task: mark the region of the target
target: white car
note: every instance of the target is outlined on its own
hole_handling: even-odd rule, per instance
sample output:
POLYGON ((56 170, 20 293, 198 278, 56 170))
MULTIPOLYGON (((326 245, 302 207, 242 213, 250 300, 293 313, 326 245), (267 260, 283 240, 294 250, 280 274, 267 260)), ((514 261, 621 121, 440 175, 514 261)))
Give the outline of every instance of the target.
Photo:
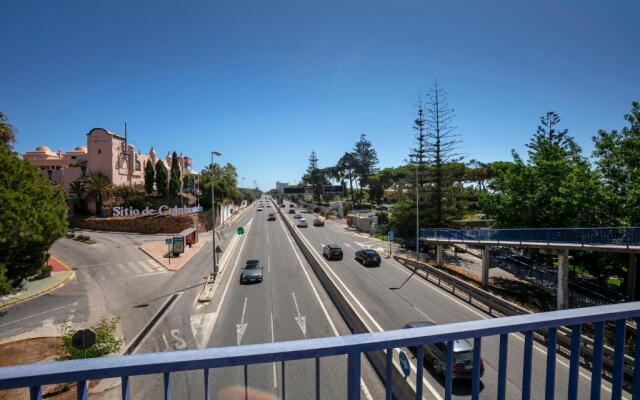
POLYGON ((300 228, 304 228, 308 227, 308 223, 307 223, 306 219, 302 218, 298 220, 297 226, 300 228))

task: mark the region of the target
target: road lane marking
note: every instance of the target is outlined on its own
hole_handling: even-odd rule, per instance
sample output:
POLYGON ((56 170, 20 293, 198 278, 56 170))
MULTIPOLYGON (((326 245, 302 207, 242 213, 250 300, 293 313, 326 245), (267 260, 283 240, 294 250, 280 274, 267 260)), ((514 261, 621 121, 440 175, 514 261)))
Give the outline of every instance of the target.
POLYGON ((295 317, 294 317, 306 340, 307 337, 306 330, 306 317, 301 315, 301 313, 294 292, 292 292, 292 295, 295 306, 297 312, 297 316, 295 317))
POLYGON ((133 261, 129 262, 128 261, 129 270, 135 272, 133 273, 138 274, 144 273, 147 271, 143 270, 141 271, 139 266, 133 261))
MULTIPOLYGON (((380 332, 384 331, 380 325, 371 315, 358 299, 330 267, 326 261, 320 257, 316 250, 305 236, 301 235, 302 240, 306 242, 310 249, 318 256, 317 259, 325 265, 333 277, 341 284, 343 288, 376 327, 380 332)), ((425 376, 423 379, 423 383, 436 399, 443 400, 442 398, 433 385, 429 382, 425 376)), ((357 314, 357 310, 345 296, 345 298, 350 305, 351 309, 357 314)), ((402 370, 400 367, 394 356, 394 364, 398 370, 402 370)), ((367 322, 363 320, 364 323, 368 331, 372 332, 374 330, 368 326, 367 322)), ((411 368, 415 374, 417 370, 414 364, 410 363, 411 368)), ((394 347, 394 353, 400 354, 400 349, 394 347)), ((408 383, 415 391, 415 385, 410 381, 408 383)))
MULTIPOLYGON (((336 336, 340 336, 340 335, 324 304, 309 275, 302 260, 299 255, 297 250, 292 241, 289 233, 285 227, 281 219, 279 219, 280 225, 282 228, 288 241, 290 244, 297 259, 318 302, 322 310, 324 315, 330 326, 332 333, 336 336)), ((370 393, 363 378, 361 376, 361 387, 364 393, 365 397, 369 400, 374 400, 370 393)))
POLYGON ((19 322, 32 318, 49 313, 53 311, 68 307, 70 306, 77 305, 77 301, 73 303, 69 303, 69 304, 50 309, 42 312, 25 317, 20 319, 5 323, 1 324, 0 323, 0 327, 6 326, 19 322))
POLYGON ((153 271, 147 264, 142 261, 138 261, 138 264, 144 269, 148 272, 153 272, 153 271))
POLYGON ((127 270, 124 266, 123 264, 118 263, 114 265, 123 271, 121 272, 127 272, 127 270))
POLYGON ((240 345, 243 337, 245 333, 247 327, 247 323, 244 322, 246 309, 247 301, 247 297, 245 297, 244 302, 242 314, 241 323, 240 324, 236 324, 237 330, 237 345, 240 345))
MULTIPOLYGON (((276 363, 274 362, 272 363, 273 369, 273 388, 277 390, 277 374, 276 363)), ((273 312, 270 313, 271 331, 271 338, 273 344, 275 341, 274 331, 274 327, 273 312)))
POLYGON ((270 263, 270 256, 268 254, 267 264, 269 274, 271 272, 270 263))
POLYGON ((344 243, 345 246, 351 248, 353 247, 348 243, 344 243))

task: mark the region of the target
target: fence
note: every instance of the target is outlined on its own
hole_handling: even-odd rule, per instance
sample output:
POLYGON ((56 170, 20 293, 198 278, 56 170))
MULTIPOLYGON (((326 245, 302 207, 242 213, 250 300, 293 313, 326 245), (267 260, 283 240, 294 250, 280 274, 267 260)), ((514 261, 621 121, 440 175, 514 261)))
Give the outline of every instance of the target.
MULTIPOLYGON (((170 374, 181 371, 202 370, 204 377, 204 387, 200 388, 206 400, 210 399, 209 378, 211 369, 235 366, 245 366, 245 391, 248 382, 246 365, 281 362, 284 382, 285 363, 292 360, 316 359, 316 398, 320 398, 321 390, 318 371, 323 357, 347 355, 347 390, 348 400, 360 399, 361 357, 363 352, 382 351, 387 355, 386 369, 389 377, 392 369, 393 348, 417 346, 417 360, 424 359, 424 345, 442 342, 447 345, 444 387, 446 400, 452 398, 453 340, 472 338, 474 342, 472 362, 472 399, 479 399, 481 347, 482 339, 488 336, 500 336, 497 391, 499 399, 505 400, 508 342, 509 334, 522 333, 525 339, 522 365, 508 367, 521 369, 523 398, 528 398, 532 384, 543 384, 531 381, 532 371, 533 334, 536 329, 548 331, 545 389, 548 398, 552 398, 555 386, 556 338, 559 327, 569 326, 571 334, 571 349, 567 399, 577 399, 578 388, 580 331, 583 324, 595 324, 595 338, 591 384, 591 399, 599 398, 601 386, 604 328, 605 321, 615 321, 615 347, 611 399, 621 399, 623 388, 624 345, 627 319, 640 320, 640 303, 620 304, 450 324, 402 330, 305 340, 227 347, 55 362, 33 365, 23 365, 0 368, 0 389, 30 387, 31 399, 41 399, 41 386, 51 384, 77 382, 78 399, 88 398, 88 382, 95 379, 120 378, 122 385, 122 399, 131 398, 129 380, 132 376, 162 374, 164 379, 165 400, 171 398, 170 374)), ((422 399, 423 363, 417 363, 416 384, 416 399, 422 399)), ((632 386, 633 397, 640 395, 640 373, 634 375, 632 386)), ((640 367, 640 347, 636 347, 635 369, 640 367)), ((387 399, 391 399, 391 384, 389 379, 385 386, 387 399)), ((636 341, 640 339, 640 331, 636 331, 636 341)))
POLYGON ((640 227, 615 227, 611 228, 527 228, 505 229, 470 229, 464 230, 442 229, 420 229, 420 237, 462 242, 485 241, 499 242, 534 243, 560 243, 588 245, 640 246, 640 227))

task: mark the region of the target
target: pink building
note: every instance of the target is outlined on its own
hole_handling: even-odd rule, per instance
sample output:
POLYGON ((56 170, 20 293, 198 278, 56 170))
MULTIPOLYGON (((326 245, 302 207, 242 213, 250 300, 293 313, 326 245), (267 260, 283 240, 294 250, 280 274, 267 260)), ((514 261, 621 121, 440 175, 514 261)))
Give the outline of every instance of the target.
MULTIPOLYGON (((144 169, 146 162, 150 159, 155 166, 158 159, 153 146, 147 155, 137 150, 132 144, 125 143, 124 137, 102 128, 94 128, 87 133, 87 146, 79 146, 72 150, 63 153, 60 149, 55 153, 45 146, 39 146, 33 151, 26 152, 23 156, 24 160, 40 168, 47 177, 54 183, 62 185, 68 190, 70 184, 90 171, 99 171, 105 174, 114 185, 144 185, 144 169)), ((182 177, 191 171, 191 159, 180 154, 178 161, 182 177)), ((167 152, 167 156, 162 161, 169 171, 172 159, 171 154, 167 152)))

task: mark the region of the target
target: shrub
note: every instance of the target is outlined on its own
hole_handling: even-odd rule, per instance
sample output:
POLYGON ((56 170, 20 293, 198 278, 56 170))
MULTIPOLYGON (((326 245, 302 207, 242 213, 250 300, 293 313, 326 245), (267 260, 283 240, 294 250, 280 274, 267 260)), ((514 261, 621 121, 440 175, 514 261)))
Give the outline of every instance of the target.
POLYGON ((70 325, 66 324, 61 328, 61 333, 63 341, 63 347, 66 354, 64 358, 69 359, 92 358, 105 356, 119 351, 124 343, 123 339, 117 337, 115 334, 116 327, 119 320, 118 316, 109 319, 103 318, 91 329, 96 333, 96 340, 95 344, 85 351, 75 348, 72 344, 72 338, 76 331, 70 325))

